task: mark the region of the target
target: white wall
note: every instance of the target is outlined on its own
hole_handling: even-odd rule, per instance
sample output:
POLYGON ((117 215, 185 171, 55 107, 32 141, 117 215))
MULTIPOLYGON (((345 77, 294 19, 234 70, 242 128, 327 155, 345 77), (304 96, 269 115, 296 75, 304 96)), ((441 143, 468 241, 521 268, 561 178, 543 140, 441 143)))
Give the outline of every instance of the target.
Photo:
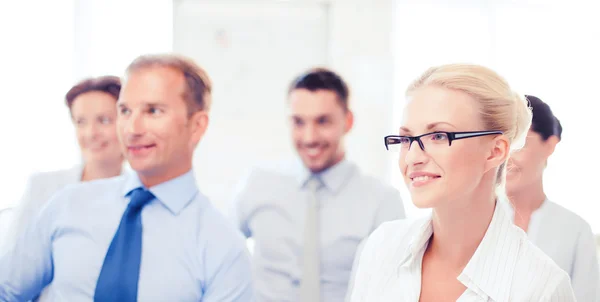
POLYGON ((390 49, 392 1, 375 1, 369 4, 359 1, 301 1, 291 2, 263 1, 208 1, 188 0, 175 2, 174 50, 195 58, 210 74, 215 85, 210 129, 197 152, 195 163, 197 176, 203 191, 221 208, 225 208, 233 187, 246 170, 253 164, 264 160, 296 157, 290 140, 286 110, 286 89, 292 79, 308 68, 321 65, 329 66, 340 73, 349 82, 352 92, 351 104, 356 116, 356 125, 347 140, 348 157, 356 162, 368 173, 387 181, 389 164, 386 160, 382 139, 389 129, 391 102, 392 65, 390 49))
POLYGON ((383 143, 383 137, 392 132, 393 86, 394 69, 392 48, 394 4, 393 0, 373 0, 369 1, 353 0, 338 1, 331 1, 330 8, 331 23, 330 30, 330 45, 329 62, 332 68, 340 72, 349 83, 352 95, 351 106, 355 115, 355 126, 347 141, 348 157, 355 162, 367 173, 379 178, 383 181, 389 182, 392 169, 396 166, 391 165, 383 143))
POLYGON ((35 0, 31 1, 0 1, 0 37, 2 37, 0 51, 0 86, 2 98, 2 109, 0 121, 0 136, 2 140, 0 151, 0 188, 1 192, 0 209, 14 205, 19 200, 29 174, 33 172, 54 169, 71 164, 71 158, 76 157, 76 149, 72 148, 74 139, 63 97, 72 80, 73 32, 73 1, 48 1, 35 0), (54 14, 49 14, 49 10, 56 10, 54 14))
POLYGON ((111 74, 121 76, 125 68, 133 59, 141 54, 167 52, 172 51, 172 32, 173 28, 172 9, 172 0, 75 0, 75 33, 74 72, 76 78, 80 79, 85 77, 111 74))

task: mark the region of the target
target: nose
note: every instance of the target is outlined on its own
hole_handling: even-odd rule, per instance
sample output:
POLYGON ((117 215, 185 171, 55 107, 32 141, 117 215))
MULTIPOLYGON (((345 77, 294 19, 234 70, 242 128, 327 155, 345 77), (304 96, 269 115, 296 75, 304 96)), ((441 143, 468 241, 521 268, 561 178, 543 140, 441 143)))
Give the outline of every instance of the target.
POLYGON ((302 134, 302 139, 305 144, 308 144, 316 142, 318 137, 317 128, 315 125, 311 125, 309 124, 304 127, 302 134))
POLYGON ((425 148, 422 141, 418 136, 417 138, 413 138, 415 139, 408 145, 409 152, 412 147, 412 146, 415 142, 421 150, 424 151, 425 151, 425 148))
POLYGON ((423 147, 419 141, 415 140, 410 145, 404 154, 404 159, 407 165, 416 165, 426 163, 428 156, 423 147))
POLYGON ((143 116, 140 114, 135 112, 127 116, 122 119, 123 134, 128 138, 140 136, 144 133, 145 129, 144 125, 143 116))
POLYGON ((93 123, 86 123, 88 124, 84 126, 83 133, 86 139, 90 141, 96 139, 99 133, 99 131, 97 123, 91 122, 93 123))

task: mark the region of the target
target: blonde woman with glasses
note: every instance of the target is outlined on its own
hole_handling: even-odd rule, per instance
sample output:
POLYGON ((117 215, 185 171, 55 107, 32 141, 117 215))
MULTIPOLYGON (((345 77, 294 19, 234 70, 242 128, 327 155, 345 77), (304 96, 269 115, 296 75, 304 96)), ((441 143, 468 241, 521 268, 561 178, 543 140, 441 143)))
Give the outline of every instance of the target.
POLYGON ((369 238, 359 257, 350 301, 575 301, 568 275, 548 257, 527 240, 527 235, 512 223, 509 216, 496 201, 504 194, 505 168, 510 152, 521 145, 531 123, 531 113, 523 96, 517 95, 503 78, 490 69, 477 65, 455 64, 431 68, 409 86, 402 125, 398 134, 385 137, 386 148, 400 153, 399 166, 414 203, 418 208, 431 208, 433 213, 429 217, 413 220, 400 220, 383 224, 369 238))

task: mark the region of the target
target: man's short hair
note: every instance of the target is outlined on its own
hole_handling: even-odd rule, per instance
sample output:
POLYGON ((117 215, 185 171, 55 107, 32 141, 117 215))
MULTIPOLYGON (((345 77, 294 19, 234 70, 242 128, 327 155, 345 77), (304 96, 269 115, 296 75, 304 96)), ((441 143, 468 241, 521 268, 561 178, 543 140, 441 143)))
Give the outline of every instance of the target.
POLYGON ((172 54, 153 54, 149 55, 143 55, 135 59, 126 69, 126 74, 130 74, 136 71, 150 67, 166 67, 174 69, 182 73, 184 77, 186 86, 182 97, 186 102, 188 109, 190 115, 197 111, 209 111, 211 104, 211 95, 212 85, 207 73, 191 59, 180 55, 172 54))
POLYGON ((288 90, 288 94, 297 89, 306 89, 312 92, 315 92, 319 90, 331 91, 335 93, 344 110, 349 110, 349 90, 347 85, 343 79, 336 73, 326 68, 314 68, 298 76, 290 85, 288 90))

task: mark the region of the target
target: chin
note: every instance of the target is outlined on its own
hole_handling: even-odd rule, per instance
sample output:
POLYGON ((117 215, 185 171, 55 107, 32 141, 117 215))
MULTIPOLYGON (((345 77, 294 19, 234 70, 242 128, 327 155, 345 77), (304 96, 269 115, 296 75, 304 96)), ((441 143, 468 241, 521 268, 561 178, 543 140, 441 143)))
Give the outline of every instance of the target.
POLYGON ((108 162, 109 161, 111 157, 101 152, 91 152, 87 154, 86 159, 87 162, 102 163, 108 162))
POLYGON ((425 196, 430 194, 411 194, 411 198, 413 203, 417 208, 422 209, 436 208, 441 202, 442 198, 441 198, 434 196, 425 196))
POLYGON ((325 165, 324 166, 323 160, 320 159, 314 160, 309 159, 303 156, 302 157, 301 156, 302 160, 304 166, 309 170, 314 173, 317 173, 323 170, 325 165))
POLYGON ((511 176, 507 175, 506 177, 505 186, 506 190, 509 191, 514 190, 518 190, 523 184, 523 182, 518 175, 515 175, 511 176))
POLYGON ((129 166, 130 166, 132 170, 136 171, 137 173, 141 173, 143 174, 153 170, 155 166, 147 164, 145 161, 141 160, 128 160, 129 166))
POLYGON ((323 165, 311 164, 307 164, 305 161, 305 165, 309 171, 310 170, 313 173, 318 173, 323 171, 327 168, 323 165))
POLYGON ((428 209, 435 208, 437 204, 437 202, 425 200, 413 200, 413 204, 416 205, 414 206, 420 209, 428 209))

